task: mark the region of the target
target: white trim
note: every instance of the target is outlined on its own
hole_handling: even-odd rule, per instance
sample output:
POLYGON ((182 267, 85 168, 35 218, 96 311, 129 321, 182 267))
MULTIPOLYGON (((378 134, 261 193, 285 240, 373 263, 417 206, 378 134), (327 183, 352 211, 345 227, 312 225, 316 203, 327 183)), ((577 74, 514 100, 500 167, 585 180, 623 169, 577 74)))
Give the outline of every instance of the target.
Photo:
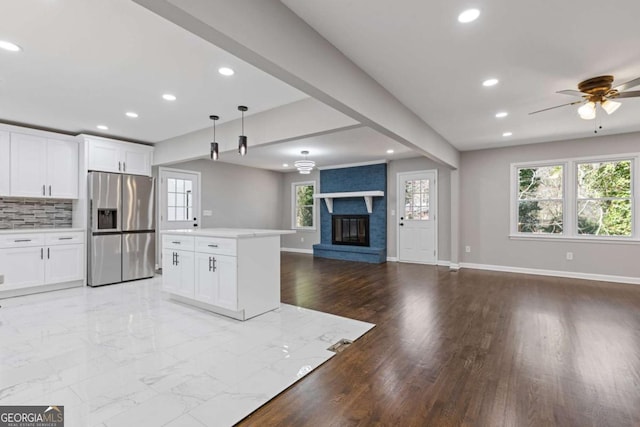
POLYGON ((568 278, 610 282, 630 284, 640 284, 640 277, 633 277, 587 273, 529 268, 506 266, 469 263, 460 263, 460 267, 464 268, 494 271, 526 274, 548 276, 568 278))
POLYGON ((455 263, 451 263, 449 267, 451 271, 457 272, 460 268, 460 264, 455 263))
POLYGON ((318 171, 319 170, 338 169, 365 166, 379 164, 385 163, 384 164, 388 163, 388 161, 383 159, 380 160, 370 161, 364 162, 345 164, 333 165, 317 167, 318 171))
POLYGON ((398 262, 398 258, 396 257, 387 257, 386 261, 389 262, 398 262))
POLYGON ((315 194, 313 196, 312 217, 313 221, 313 225, 310 227, 297 227, 295 222, 295 215, 297 206, 296 197, 296 192, 295 190, 296 186, 302 185, 307 186, 312 185, 314 194, 317 188, 316 180, 311 180, 307 181, 291 182, 291 230, 311 231, 315 231, 317 228, 318 219, 317 216, 317 206, 315 194))
POLYGON ((300 253, 307 254, 313 254, 313 250, 311 249, 307 249, 291 248, 281 247, 280 250, 282 252, 300 253))
POLYGON ((514 235, 510 235, 508 239, 515 240, 522 240, 543 241, 550 242, 552 241, 565 243, 569 242, 574 243, 578 242, 580 243, 603 244, 640 244, 640 239, 628 237, 611 237, 607 236, 597 237, 590 236, 586 237, 566 237, 553 235, 537 234, 525 235, 518 234, 514 235))
POLYGON ((444 260, 438 260, 436 265, 441 266, 449 267, 451 265, 450 261, 444 260))

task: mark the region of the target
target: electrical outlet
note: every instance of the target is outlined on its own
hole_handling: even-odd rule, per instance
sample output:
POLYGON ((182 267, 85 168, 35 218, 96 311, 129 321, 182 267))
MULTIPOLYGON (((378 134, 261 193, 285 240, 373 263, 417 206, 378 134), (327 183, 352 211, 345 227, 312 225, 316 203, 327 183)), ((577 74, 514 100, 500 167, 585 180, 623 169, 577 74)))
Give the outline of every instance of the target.
POLYGON ((304 242, 304 237, 301 237, 301 242, 304 242))
POLYGON ((212 210, 203 210, 203 216, 208 217, 212 216, 212 210))
POLYGON ((567 252, 566 255, 566 259, 570 261, 573 260, 573 253, 571 252, 567 252))
POLYGON ((469 246, 465 246, 465 251, 466 253, 470 253, 471 251, 471 247, 469 246))

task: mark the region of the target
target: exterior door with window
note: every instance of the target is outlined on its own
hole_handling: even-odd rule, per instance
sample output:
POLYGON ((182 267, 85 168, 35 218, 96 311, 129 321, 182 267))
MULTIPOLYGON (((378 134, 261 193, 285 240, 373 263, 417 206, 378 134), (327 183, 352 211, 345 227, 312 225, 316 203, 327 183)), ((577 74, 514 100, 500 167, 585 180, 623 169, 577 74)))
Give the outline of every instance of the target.
POLYGON ((437 194, 436 179, 437 171, 410 172, 398 174, 398 260, 404 262, 431 264, 437 264, 437 194))
POLYGON ((200 223, 200 173, 161 168, 160 171, 160 197, 161 209, 159 209, 161 230, 191 229, 197 227, 200 223))

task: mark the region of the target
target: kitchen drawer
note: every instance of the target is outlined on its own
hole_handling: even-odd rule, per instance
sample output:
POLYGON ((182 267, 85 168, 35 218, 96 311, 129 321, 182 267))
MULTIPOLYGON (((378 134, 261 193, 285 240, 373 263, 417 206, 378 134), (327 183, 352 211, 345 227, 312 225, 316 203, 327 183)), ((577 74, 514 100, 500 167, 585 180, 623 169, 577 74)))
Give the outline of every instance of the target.
POLYGON ((201 253, 216 254, 236 256, 236 239, 212 237, 196 237, 195 244, 195 251, 201 253))
POLYGON ((44 234, 30 233, 26 233, 22 234, 16 234, 0 235, 0 247, 3 248, 28 247, 35 246, 44 246, 45 242, 44 234))
POLYGON ((57 232, 55 233, 51 233, 45 234, 45 244, 49 246, 53 245, 74 244, 80 243, 83 244, 85 243, 84 238, 84 232, 57 232))
POLYGON ((164 249, 172 249, 190 251, 194 251, 194 237, 192 236, 166 235, 164 235, 162 239, 164 249))

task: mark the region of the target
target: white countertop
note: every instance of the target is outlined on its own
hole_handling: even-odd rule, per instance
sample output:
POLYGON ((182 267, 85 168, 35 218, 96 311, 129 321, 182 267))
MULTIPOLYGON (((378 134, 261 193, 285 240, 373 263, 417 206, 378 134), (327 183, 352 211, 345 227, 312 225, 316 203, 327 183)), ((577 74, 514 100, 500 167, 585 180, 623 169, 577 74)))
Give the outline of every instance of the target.
POLYGON ((194 229, 172 230, 163 230, 159 232, 162 234, 187 235, 205 237, 238 238, 262 237, 297 233, 295 230, 260 229, 246 229, 224 228, 209 228, 207 229, 194 229))
POLYGON ((32 234, 53 233, 76 232, 82 232, 86 231, 82 228, 49 228, 33 229, 35 228, 22 229, 0 229, 0 235, 13 234, 32 234))

